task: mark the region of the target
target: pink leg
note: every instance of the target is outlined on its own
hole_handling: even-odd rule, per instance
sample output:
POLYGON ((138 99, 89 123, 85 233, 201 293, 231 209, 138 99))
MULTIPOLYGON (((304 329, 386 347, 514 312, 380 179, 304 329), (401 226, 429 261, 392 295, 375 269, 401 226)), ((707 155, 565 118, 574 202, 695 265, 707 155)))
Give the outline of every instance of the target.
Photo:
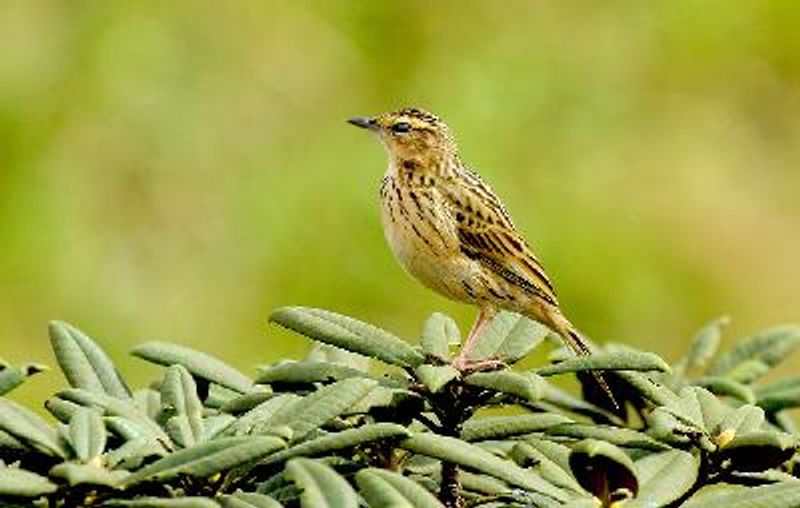
POLYGON ((493 368, 503 363, 494 360, 474 361, 469 358, 470 355, 475 348, 487 324, 492 320, 496 313, 491 307, 481 307, 479 313, 467 338, 459 354, 453 362, 453 366, 459 370, 473 370, 487 368, 493 368))

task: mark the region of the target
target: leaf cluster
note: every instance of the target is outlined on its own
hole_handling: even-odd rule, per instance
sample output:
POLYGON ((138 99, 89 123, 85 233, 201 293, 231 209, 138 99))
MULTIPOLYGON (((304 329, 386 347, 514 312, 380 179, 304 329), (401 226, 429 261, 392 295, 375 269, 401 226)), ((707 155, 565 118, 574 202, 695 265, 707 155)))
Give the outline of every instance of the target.
POLYGON ((717 355, 724 320, 713 321, 696 335, 687 354, 669 366, 660 356, 621 345, 595 347, 591 357, 571 358, 562 347, 551 352, 550 363, 531 370, 514 368, 518 361, 553 338, 545 327, 512 313, 500 313, 487 328, 470 357, 472 368, 453 367, 461 335, 452 319, 436 313, 426 321, 416 345, 357 319, 318 309, 293 307, 276 310, 270 320, 316 341, 307 358, 262 366, 253 378, 205 353, 171 343, 147 342, 132 350, 135 357, 165 367, 151 386, 132 389, 97 342, 67 323, 55 322, 49 327, 52 347, 68 385, 44 403, 55 424, 4 396, 44 367, 0 365, 0 502, 16 506, 241 507, 581 507, 800 507, 800 470, 797 466, 797 437, 789 411, 800 405, 800 377, 762 383, 764 375, 800 344, 800 327, 773 328, 741 340, 732 349, 717 355), (571 395, 550 381, 558 375, 577 375, 583 397, 571 395), (617 400, 609 400, 591 373, 602 370, 617 400))

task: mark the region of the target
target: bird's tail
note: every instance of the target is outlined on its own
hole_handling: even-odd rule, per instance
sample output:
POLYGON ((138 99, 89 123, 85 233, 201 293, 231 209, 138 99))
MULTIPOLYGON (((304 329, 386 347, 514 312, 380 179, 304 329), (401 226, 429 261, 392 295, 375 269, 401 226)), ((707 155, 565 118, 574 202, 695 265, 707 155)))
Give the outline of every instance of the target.
MULTIPOLYGON (((593 354, 587 342, 570 322, 558 310, 549 316, 550 318, 547 324, 556 331, 569 348, 578 356, 587 356, 593 354)), ((616 408, 619 408, 618 403, 604 377, 599 371, 594 370, 590 372, 598 384, 616 408)))

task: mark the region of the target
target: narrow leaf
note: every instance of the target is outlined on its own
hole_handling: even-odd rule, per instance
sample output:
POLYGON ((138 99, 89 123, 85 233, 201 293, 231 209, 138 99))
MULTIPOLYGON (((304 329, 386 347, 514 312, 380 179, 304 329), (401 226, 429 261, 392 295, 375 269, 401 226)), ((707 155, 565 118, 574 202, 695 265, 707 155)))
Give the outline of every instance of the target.
POLYGON ((536 374, 528 372, 517 372, 509 370, 503 370, 495 372, 481 372, 469 375, 465 380, 466 384, 505 393, 516 396, 528 401, 537 401, 543 396, 545 389, 545 382, 541 377, 536 374))
POLYGON ((532 468, 540 474, 542 478, 557 486, 581 493, 582 489, 572 475, 568 463, 569 450, 566 451, 565 458, 563 462, 543 451, 535 447, 533 442, 518 442, 512 449, 510 455, 513 460, 522 467, 528 468, 532 468))
POLYGON ((51 344, 58 362, 64 374, 71 386, 123 399, 131 398, 131 393, 113 363, 104 351, 91 339, 79 330, 64 322, 55 321, 50 323, 49 330, 51 344))
POLYGON ((0 399, 0 430, 4 431, 20 441, 48 454, 63 458, 67 455, 58 440, 56 431, 39 416, 26 408, 8 399, 0 399))
POLYGON ((680 360, 676 366, 682 371, 686 370, 689 371, 703 367, 707 362, 716 352, 719 346, 721 339, 722 330, 730 321, 729 317, 723 316, 709 323, 698 332, 693 339, 688 352, 685 357, 680 360))
POLYGON ((586 439, 593 439, 605 441, 620 446, 655 451, 662 451, 670 447, 655 440, 643 433, 630 429, 607 425, 574 423, 564 423, 546 428, 546 434, 553 436, 569 437, 581 440, 586 439))
POLYGON ((132 355, 159 365, 169 366, 175 364, 183 365, 193 375, 232 390, 239 393, 246 393, 252 390, 253 384, 251 380, 241 372, 222 361, 205 353, 180 345, 164 342, 151 341, 133 348, 132 355))
POLYGON ((800 343, 800 327, 794 326, 782 326, 769 329, 742 340, 731 350, 719 356, 710 368, 708 374, 716 376, 725 375, 738 365, 748 360, 757 360, 771 367, 787 357, 800 343))
POLYGON ((141 469, 124 480, 124 485, 132 485, 147 480, 165 481, 181 474, 186 474, 198 477, 206 477, 253 461, 257 461, 285 446, 283 441, 274 437, 233 437, 221 438, 177 451, 141 469))
POLYGON ((444 508, 442 504, 428 491, 417 483, 397 473, 382 469, 368 468, 357 472, 356 481, 362 495, 369 505, 374 507, 413 508, 444 508))
POLYGON ((570 418, 554 413, 535 413, 521 415, 474 418, 466 422, 463 426, 461 437, 467 441, 475 441, 499 439, 528 434, 545 430, 556 425, 570 422, 570 418))
POLYGON ((449 317, 440 313, 434 313, 425 322, 421 336, 421 344, 423 352, 426 356, 432 357, 437 359, 443 363, 449 363, 451 359, 450 350, 450 346, 460 344, 460 334, 457 324, 449 317))
POLYGON ((302 491, 300 498, 300 508, 358 508, 358 496, 345 479, 328 466, 310 459, 296 458, 288 462, 286 469, 286 474, 302 491))
POLYGON ((16 468, 13 468, 0 465, 0 497, 8 496, 32 498, 55 492, 57 489, 56 485, 51 482, 46 478, 32 472, 16 468))
POLYGON ((68 434, 69 442, 77 458, 82 461, 87 462, 101 455, 105 449, 106 444, 107 434, 105 426, 100 415, 97 411, 87 408, 81 408, 71 417, 68 427, 68 434))
POLYGON ((732 380, 726 377, 712 377, 700 378, 695 384, 705 388, 717 395, 730 396, 740 400, 745 403, 750 404, 755 403, 756 399, 755 395, 752 389, 746 385, 732 380))
POLYGON ((173 498, 143 497, 130 500, 111 500, 103 502, 103 506, 114 507, 139 508, 219 508, 220 506, 217 502, 209 498, 204 497, 186 496, 187 497, 173 498))
POLYGON ((542 342, 542 341, 550 332, 547 327, 515 313, 503 311, 496 316, 483 332, 478 344, 469 356, 472 359, 484 359, 495 358, 508 363, 512 363, 522 358, 542 342))
POLYGON ((73 487, 79 485, 89 485, 115 487, 129 474, 127 471, 110 471, 98 465, 90 464, 83 464, 71 462, 63 462, 53 467, 49 472, 50 478, 60 478, 66 480, 67 484, 73 487))
POLYGON ((690 453, 680 450, 672 450, 649 455, 635 462, 635 470, 640 483, 640 489, 636 499, 626 504, 632 508, 647 508, 661 506, 667 506, 685 494, 696 482, 699 469, 699 460, 690 453))
POLYGON ((366 396, 371 390, 377 386, 377 382, 365 379, 353 378, 340 381, 323 387, 291 404, 279 408, 268 422, 271 427, 285 425, 292 429, 295 440, 302 438, 311 431, 343 413, 350 407, 366 396))
POLYGON ((317 361, 284 361, 261 370, 261 374, 257 377, 256 382, 260 384, 285 383, 289 384, 306 383, 327 383, 356 377, 361 378, 378 379, 377 375, 373 376, 361 370, 334 363, 317 361))
POLYGON ((405 427, 392 423, 376 423, 367 425, 354 429, 350 429, 325 435, 299 444, 271 455, 261 462, 266 465, 287 461, 292 458, 301 456, 306 457, 312 457, 354 447, 365 443, 409 436, 409 432, 405 427))
POLYGON ((714 488, 701 490, 699 494, 694 496, 680 507, 683 508, 783 508, 800 506, 800 482, 792 481, 754 487, 731 489, 727 487, 722 489, 714 488))
POLYGON ((0 363, 0 396, 4 395, 20 385, 29 377, 43 371, 48 369, 44 366, 39 364, 28 364, 21 367, 12 367, 0 363))
POLYGON ((653 371, 670 372, 670 366, 656 354, 644 352, 626 351, 609 354, 594 354, 586 356, 573 357, 555 364, 539 368, 536 373, 543 376, 547 376, 567 373, 597 370, 614 370, 653 371))
POLYGON ((401 442, 399 446, 413 452, 456 464, 474 471, 485 473, 506 481, 511 484, 543 494, 559 501, 566 501, 566 497, 563 492, 537 476, 506 460, 502 459, 479 447, 455 438, 428 433, 419 433, 401 442))
POLYGON ((242 435, 246 434, 259 433, 267 428, 273 416, 279 411, 294 404, 302 398, 294 394, 282 394, 271 398, 258 405, 240 417, 226 429, 225 434, 230 435, 242 435))
POLYGON ((160 388, 162 409, 161 417, 165 419, 165 428, 172 439, 179 447, 189 447, 202 441, 204 436, 203 415, 203 406, 197 393, 197 389, 194 379, 187 369, 181 365, 173 365, 165 372, 163 381, 160 388))
POLYGON ((164 442, 169 442, 170 438, 159 426, 136 406, 126 401, 103 394, 80 389, 67 389, 57 394, 58 397, 64 400, 88 407, 95 407, 103 410, 104 415, 111 416, 119 416, 136 423, 139 429, 147 432, 149 436, 156 440, 164 442))
POLYGON ((235 494, 222 496, 219 500, 222 508, 282 508, 281 504, 273 498, 264 494, 244 492, 239 492, 235 494))
POLYGON ((379 328, 352 318, 324 310, 301 307, 287 307, 276 310, 269 319, 282 326, 321 342, 383 361, 390 364, 402 366, 416 366, 424 362, 424 356, 403 340, 379 328))
POLYGON ((437 393, 446 385, 451 381, 455 379, 459 376, 459 371, 449 365, 436 366, 427 364, 424 364, 417 367, 414 371, 417 377, 428 390, 432 393, 437 393))

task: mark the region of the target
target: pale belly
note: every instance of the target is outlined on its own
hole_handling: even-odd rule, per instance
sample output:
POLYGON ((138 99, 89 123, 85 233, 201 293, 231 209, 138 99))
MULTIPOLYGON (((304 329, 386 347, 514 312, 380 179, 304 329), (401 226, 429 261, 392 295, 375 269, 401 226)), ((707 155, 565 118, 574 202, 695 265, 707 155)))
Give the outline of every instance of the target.
MULTIPOLYGON (((448 226, 445 217, 436 222, 436 226, 431 225, 433 217, 429 215, 420 217, 412 206, 406 207, 406 213, 398 213, 398 199, 382 201, 382 220, 386 239, 393 254, 404 270, 429 288, 449 298, 460 301, 475 302, 475 293, 468 288, 476 286, 480 273, 479 266, 460 252, 459 245, 454 229, 448 226)), ((435 212, 425 210, 430 214, 435 212)))

